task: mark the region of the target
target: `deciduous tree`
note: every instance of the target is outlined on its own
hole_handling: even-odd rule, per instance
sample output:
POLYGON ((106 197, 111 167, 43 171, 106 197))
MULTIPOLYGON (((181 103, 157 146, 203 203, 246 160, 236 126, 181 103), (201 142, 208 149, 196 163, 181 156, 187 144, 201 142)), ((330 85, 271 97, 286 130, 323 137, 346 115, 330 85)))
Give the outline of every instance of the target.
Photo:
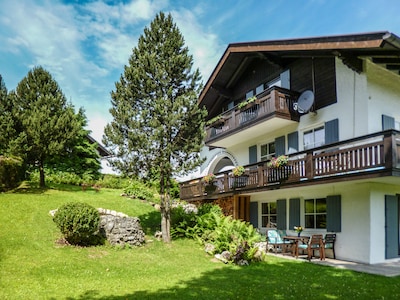
POLYGON ((198 153, 201 148, 204 138, 204 120, 206 112, 197 105, 197 99, 200 87, 200 74, 198 70, 192 70, 193 59, 185 45, 183 36, 173 21, 172 16, 160 12, 144 31, 132 53, 129 62, 111 94, 111 101, 112 107, 110 111, 114 119, 106 127, 103 142, 114 153, 116 158, 110 163, 117 169, 127 175, 142 176, 157 173, 160 185, 162 228, 163 239, 166 243, 170 241, 170 208, 171 204, 170 189, 173 176, 192 170, 201 163, 198 153))

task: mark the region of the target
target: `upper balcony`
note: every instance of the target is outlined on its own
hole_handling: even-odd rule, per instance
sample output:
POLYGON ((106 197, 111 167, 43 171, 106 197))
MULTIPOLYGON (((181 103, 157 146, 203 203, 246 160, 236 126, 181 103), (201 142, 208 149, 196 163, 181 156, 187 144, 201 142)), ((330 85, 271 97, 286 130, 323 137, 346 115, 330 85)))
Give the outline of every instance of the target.
POLYGON ((237 193, 249 193, 281 188, 291 188, 297 186, 362 179, 375 180, 386 176, 385 182, 390 182, 389 176, 400 176, 400 132, 393 130, 381 132, 304 151, 290 155, 288 163, 285 167, 277 168, 271 168, 264 162, 245 166, 246 172, 241 177, 236 177, 229 171, 218 173, 214 182, 215 191, 211 193, 205 191, 206 185, 201 178, 181 183, 180 188, 180 196, 182 200, 213 199, 237 193))
POLYGON ((297 112, 293 110, 293 103, 297 101, 298 93, 279 87, 272 87, 257 95, 255 100, 247 104, 244 102, 216 117, 210 120, 214 122, 206 127, 206 145, 217 147, 229 147, 235 144, 239 140, 243 142, 247 140, 255 137, 261 133, 267 131, 272 131, 299 121, 299 116, 297 112))

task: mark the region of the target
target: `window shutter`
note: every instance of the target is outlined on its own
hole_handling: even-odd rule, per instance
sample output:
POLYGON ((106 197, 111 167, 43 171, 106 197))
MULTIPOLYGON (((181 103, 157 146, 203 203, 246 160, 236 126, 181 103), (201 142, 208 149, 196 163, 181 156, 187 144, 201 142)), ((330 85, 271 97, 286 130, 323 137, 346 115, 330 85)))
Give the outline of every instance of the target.
POLYGON ((249 164, 257 163, 257 145, 255 145, 250 147, 249 148, 249 164))
POLYGON ((339 140, 339 121, 338 119, 334 119, 325 123, 325 144, 329 144, 331 143, 338 142, 339 140))
POLYGON ((394 129, 395 127, 395 119, 392 117, 386 115, 382 115, 382 130, 394 129))
POLYGON ((301 224, 300 221, 300 198, 294 198, 289 200, 289 229, 292 230, 293 230, 294 226, 298 226, 301 224))
POLYGON ((339 195, 335 195, 331 196, 328 196, 326 200, 327 204, 327 232, 341 232, 341 196, 339 195))
POLYGON ((250 202, 250 220, 249 220, 251 224, 252 224, 254 228, 258 228, 258 202, 250 202))
POLYGON ((285 136, 282 136, 275 139, 275 146, 276 156, 283 155, 285 154, 285 136))
POLYGON ((393 195, 385 195, 385 259, 396 258, 400 257, 399 256, 399 201, 397 197, 393 195))
POLYGON ((286 199, 279 199, 281 200, 277 200, 277 229, 281 230, 285 230, 287 229, 286 218, 286 199))
POLYGON ((293 133, 288 134, 288 153, 293 153, 298 152, 299 146, 299 136, 297 131, 295 132, 291 132, 293 133))

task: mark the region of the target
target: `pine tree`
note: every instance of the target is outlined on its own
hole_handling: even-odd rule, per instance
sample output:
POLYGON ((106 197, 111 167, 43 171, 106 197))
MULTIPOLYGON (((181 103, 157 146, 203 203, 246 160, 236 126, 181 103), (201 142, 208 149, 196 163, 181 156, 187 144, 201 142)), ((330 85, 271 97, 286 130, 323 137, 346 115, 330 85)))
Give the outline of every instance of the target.
POLYGON ((67 103, 66 98, 57 83, 47 71, 41 67, 36 67, 29 71, 26 77, 21 80, 15 91, 12 91, 9 96, 12 102, 12 113, 14 120, 14 128, 18 135, 11 143, 11 148, 13 152, 19 152, 26 162, 32 166, 38 167, 40 176, 40 187, 45 187, 45 181, 44 166, 48 161, 66 151, 81 129, 81 123, 78 117, 75 113, 72 104, 67 103))
POLYGON ((45 167, 53 171, 59 171, 73 173, 89 181, 98 179, 100 176, 101 163, 100 162, 100 156, 97 150, 98 144, 90 142, 88 137, 92 131, 85 129, 88 122, 83 109, 81 108, 76 116, 80 124, 80 129, 76 136, 67 143, 66 142, 65 150, 57 155, 48 160, 45 167))
POLYGON ((12 115, 12 105, 9 100, 8 93, 5 83, 1 75, 0 76, 0 155, 8 154, 10 140, 12 140, 15 135, 15 131, 13 126, 14 122, 12 115))
POLYGON ((170 15, 166 16, 161 11, 151 23, 149 28, 146 27, 131 55, 129 62, 111 94, 112 99, 110 112, 114 119, 106 127, 103 142, 114 153, 116 158, 110 162, 114 168, 126 175, 146 177, 150 174, 156 174, 160 184, 159 192, 161 197, 162 234, 165 242, 170 242, 170 208, 171 202, 170 195, 171 181, 174 175, 181 174, 192 170, 201 163, 198 155, 204 139, 204 120, 206 112, 197 105, 197 98, 200 87, 200 74, 198 70, 192 71, 193 59, 184 43, 183 37, 170 15))

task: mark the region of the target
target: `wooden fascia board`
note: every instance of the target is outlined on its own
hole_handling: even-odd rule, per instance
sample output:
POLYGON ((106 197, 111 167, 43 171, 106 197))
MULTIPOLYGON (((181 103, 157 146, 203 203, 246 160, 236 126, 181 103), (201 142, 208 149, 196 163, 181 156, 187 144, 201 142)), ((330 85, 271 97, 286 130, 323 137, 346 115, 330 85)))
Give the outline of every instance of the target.
POLYGON ((308 43, 292 44, 286 43, 279 44, 241 45, 235 45, 230 49, 229 53, 244 52, 256 52, 258 51, 263 52, 298 51, 328 50, 362 49, 365 48, 377 48, 381 47, 383 41, 381 38, 376 40, 359 41, 333 42, 324 42, 308 43))

